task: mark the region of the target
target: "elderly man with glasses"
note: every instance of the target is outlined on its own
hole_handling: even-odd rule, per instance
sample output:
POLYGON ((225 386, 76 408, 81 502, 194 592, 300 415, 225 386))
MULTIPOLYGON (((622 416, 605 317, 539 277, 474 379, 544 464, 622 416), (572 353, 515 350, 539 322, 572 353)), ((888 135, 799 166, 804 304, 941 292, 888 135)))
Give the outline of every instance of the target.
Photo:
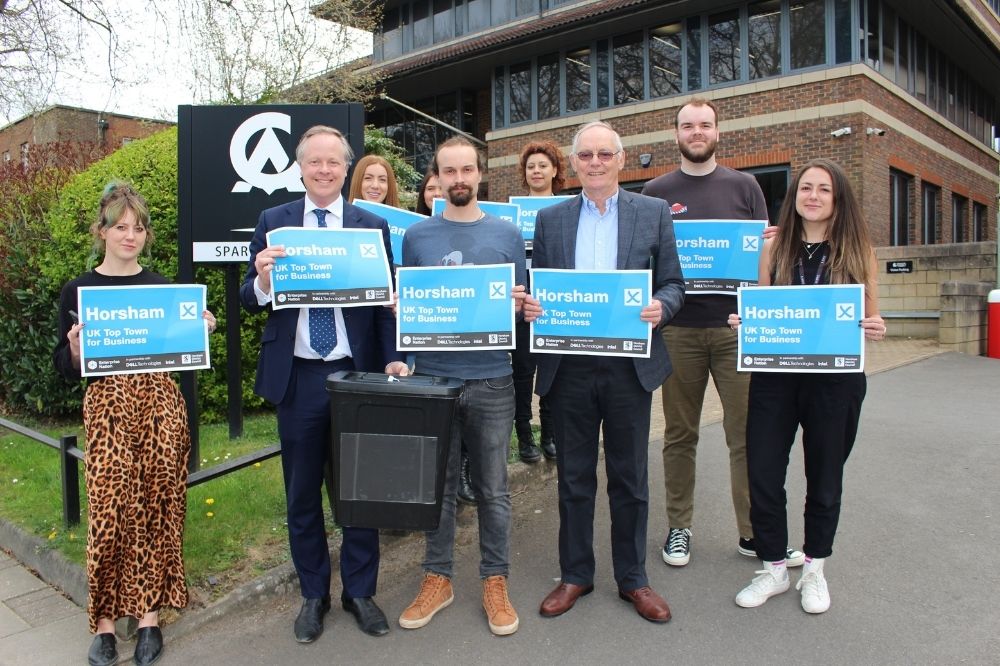
MULTIPOLYGON (((651 396, 670 372, 670 360, 660 334, 653 332, 649 359, 547 353, 539 355, 536 394, 549 397, 557 446, 559 509, 560 513, 559 552, 561 582, 542 602, 539 613, 548 618, 568 612, 579 598, 593 590, 595 570, 593 527, 600 434, 603 429, 608 492, 612 523, 612 561, 618 595, 648 621, 663 623, 672 617, 667 603, 649 585, 645 565, 648 507, 648 477, 647 462, 651 396)), ((684 287, 669 209, 664 201, 620 190, 617 177, 626 160, 620 137, 607 123, 596 121, 583 125, 574 137, 570 161, 582 185, 582 195, 537 212, 532 267, 586 270, 652 270, 653 297, 637 316, 657 330, 683 306, 684 287)), ((525 319, 531 321, 541 313, 540 301, 527 296, 524 307, 525 319)))

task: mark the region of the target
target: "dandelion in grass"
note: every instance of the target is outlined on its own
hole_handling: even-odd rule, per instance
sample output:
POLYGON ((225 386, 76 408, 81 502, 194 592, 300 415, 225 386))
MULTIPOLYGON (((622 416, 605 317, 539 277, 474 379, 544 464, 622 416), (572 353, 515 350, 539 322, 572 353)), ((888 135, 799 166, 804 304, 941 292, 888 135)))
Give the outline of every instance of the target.
POLYGON ((209 518, 213 518, 214 516, 214 512, 209 511, 204 515, 209 518))
POLYGON ((213 505, 215 501, 214 498, 206 498, 205 500, 205 504, 208 505, 213 505))
POLYGON ((260 462, 255 462, 257 463, 254 463, 253 467, 258 468, 262 467, 260 462))
POLYGON ((48 535, 48 540, 53 540, 56 538, 57 534, 57 533, 55 530, 48 535))

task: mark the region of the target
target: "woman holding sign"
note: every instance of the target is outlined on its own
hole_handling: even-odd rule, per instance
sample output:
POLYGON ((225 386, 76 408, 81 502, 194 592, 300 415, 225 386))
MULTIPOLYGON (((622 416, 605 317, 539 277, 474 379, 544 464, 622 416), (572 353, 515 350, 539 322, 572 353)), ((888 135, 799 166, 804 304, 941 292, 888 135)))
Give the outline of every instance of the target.
MULTIPOLYGON (((532 393, 537 362, 530 351, 530 324, 524 321, 516 323, 516 348, 512 353, 516 405, 515 428, 519 445, 519 453, 522 460, 530 463, 538 461, 543 453, 547 460, 555 460, 556 454, 548 402, 546 397, 540 398, 539 405, 540 431, 539 446, 535 445, 531 427, 532 413, 532 393)), ((522 184, 527 190, 529 196, 552 196, 561 191, 565 183, 566 166, 564 158, 558 146, 550 140, 529 142, 522 150, 520 158, 522 184)))
MULTIPOLYGON (((90 630, 96 634, 88 654, 89 665, 99 666, 118 662, 114 620, 126 616, 137 617, 139 625, 134 661, 141 665, 154 663, 162 654, 162 636, 158 627, 158 609, 164 605, 184 608, 188 600, 182 556, 183 527, 185 518, 187 468, 190 440, 184 399, 168 373, 160 372, 100 376, 89 381, 82 406, 87 445, 85 469, 89 516, 88 523, 87 562, 90 630)), ((68 381, 80 381, 80 351, 82 324, 78 322, 78 286, 136 286, 168 283, 167 279, 142 267, 137 259, 153 238, 146 201, 126 183, 111 183, 105 188, 97 221, 91 227, 96 252, 104 253, 99 266, 67 283, 62 289, 59 310, 59 340, 53 356, 56 368, 68 381)), ((202 314, 212 332, 216 319, 206 310, 202 314)))
MULTIPOLYGON (((823 613, 831 606, 824 570, 825 559, 830 556, 839 518, 844 465, 854 443, 866 387, 865 375, 861 373, 752 373, 750 386, 747 431, 747 452, 754 540, 764 568, 734 600, 742 607, 759 607, 770 597, 786 591, 790 584, 785 559, 787 531, 785 482, 789 453, 801 424, 806 478, 804 569, 796 587, 801 593, 801 607, 808 613, 823 613)), ((886 327, 879 313, 875 255, 857 201, 842 167, 829 160, 817 159, 806 163, 797 175, 779 215, 777 235, 765 241, 760 260, 759 285, 863 284, 865 295, 865 313, 859 324, 868 340, 883 340, 886 327)), ((735 327, 742 323, 738 314, 729 315, 729 325, 735 327)))
POLYGON ((350 186, 348 200, 353 201, 359 199, 380 203, 398 208, 399 204, 398 187, 394 172, 389 162, 379 155, 366 155, 360 159, 355 167, 350 186))

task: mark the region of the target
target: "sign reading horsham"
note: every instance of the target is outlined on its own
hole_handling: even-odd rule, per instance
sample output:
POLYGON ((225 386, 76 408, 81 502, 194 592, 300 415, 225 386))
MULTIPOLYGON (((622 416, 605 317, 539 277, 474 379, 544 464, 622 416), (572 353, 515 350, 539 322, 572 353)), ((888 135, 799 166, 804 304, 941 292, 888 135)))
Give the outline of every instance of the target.
POLYGON ((514 283, 514 264, 482 265, 473 265, 442 267, 410 267, 397 269, 399 301, 397 307, 397 349, 409 351, 502 349, 515 348, 514 327, 515 316, 512 295, 514 283))
POLYGON ((381 231, 376 229, 346 229, 285 227, 267 233, 268 247, 283 246, 286 256, 276 258, 271 277, 273 309, 301 307, 345 307, 388 304, 392 302, 391 276, 381 231))
POLYGON ((640 318, 642 308, 651 301, 651 271, 587 271, 556 269, 531 269, 532 295, 540 301, 544 313, 530 324, 531 353, 548 353, 640 357, 649 358, 652 326, 640 318))
POLYGON ((743 321, 738 331, 738 371, 771 372, 862 372, 864 367, 864 332, 860 325, 864 310, 864 293, 862 285, 811 285, 807 286, 774 286, 741 288, 738 293, 738 311, 743 321))
POLYGON ((202 314, 206 306, 206 287, 202 285, 144 285, 139 287, 82 287, 78 288, 79 316, 84 326, 81 339, 81 373, 84 377, 104 375, 203 369, 210 367, 208 347, 208 329, 202 314))

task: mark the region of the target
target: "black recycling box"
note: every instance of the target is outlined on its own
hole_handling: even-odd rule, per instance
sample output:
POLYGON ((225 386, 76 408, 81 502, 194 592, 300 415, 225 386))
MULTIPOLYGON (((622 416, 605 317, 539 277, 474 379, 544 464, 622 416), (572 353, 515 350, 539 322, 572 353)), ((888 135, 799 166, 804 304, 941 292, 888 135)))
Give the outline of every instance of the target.
POLYGON ((331 404, 333 483, 332 501, 337 523, 347 526, 391 529, 430 530, 438 528, 454 410, 464 384, 459 378, 416 376, 399 377, 378 373, 340 371, 327 376, 326 387, 331 404))

